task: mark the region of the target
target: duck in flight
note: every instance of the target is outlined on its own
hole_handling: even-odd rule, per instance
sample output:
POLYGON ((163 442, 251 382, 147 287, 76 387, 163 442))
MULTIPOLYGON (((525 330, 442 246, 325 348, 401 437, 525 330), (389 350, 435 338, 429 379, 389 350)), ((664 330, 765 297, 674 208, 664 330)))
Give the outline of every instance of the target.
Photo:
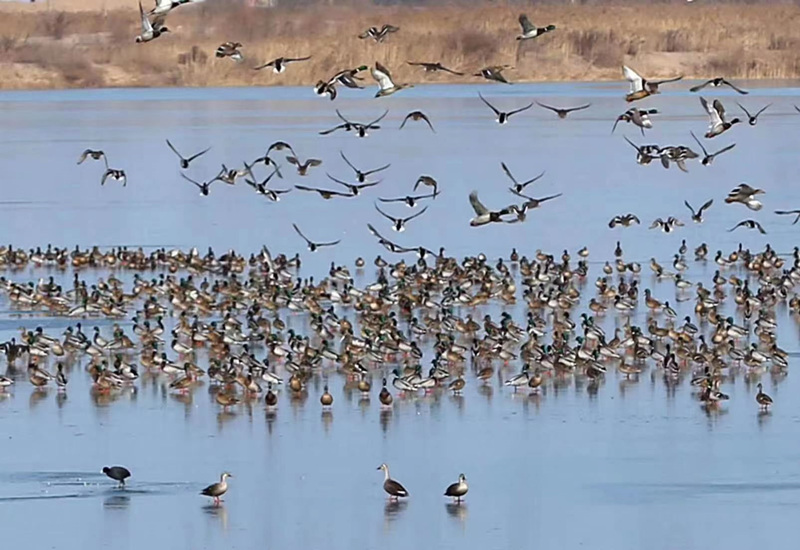
POLYGON ((391 95, 403 89, 413 87, 413 85, 406 83, 397 85, 392 78, 390 71, 376 60, 374 68, 371 71, 372 77, 379 84, 379 89, 375 96, 376 98, 391 95))
POLYGON ((215 52, 216 58, 223 58, 228 57, 237 62, 241 62, 244 59, 240 49, 243 45, 238 42, 229 41, 220 45, 215 52))
POLYGON ((376 203, 375 209, 384 217, 392 222, 392 229, 396 232, 401 232, 405 231, 406 225, 408 222, 422 215, 426 212, 428 208, 427 206, 422 209, 418 212, 408 217, 403 218, 394 217, 386 213, 379 208, 376 203))
POLYGON ((310 168, 318 166, 322 164, 322 160, 310 158, 305 161, 306 162, 302 162, 296 157, 291 155, 286 157, 287 162, 297 167, 297 171, 298 175, 302 176, 306 176, 310 168))
POLYGON ((657 145, 649 144, 651 145, 637 145, 635 144, 624 135, 624 140, 637 150, 637 156, 636 160, 639 165, 648 165, 655 159, 659 157, 661 148, 657 145))
POLYGON ((686 160, 691 160, 699 157, 699 155, 688 147, 680 145, 682 146, 669 146, 663 147, 659 150, 659 154, 662 166, 666 169, 670 168, 670 163, 673 162, 678 166, 681 171, 688 172, 685 163, 686 160))
POLYGON ((330 242, 316 243, 308 239, 301 231, 297 225, 293 223, 292 225, 294 229, 301 238, 307 243, 307 247, 310 252, 314 252, 318 249, 324 247, 329 247, 334 246, 340 243, 341 239, 334 241, 330 242))
POLYGON ((757 195, 766 193, 762 189, 754 188, 745 183, 742 183, 733 189, 728 195, 724 201, 728 204, 739 203, 743 204, 753 211, 759 211, 763 206, 761 202, 754 197, 757 195))
POLYGON ((480 99, 495 113, 497 117, 496 121, 501 125, 505 124, 509 121, 510 117, 516 114, 526 111, 532 107, 534 103, 531 103, 524 107, 514 110, 507 112, 503 112, 499 110, 490 103, 484 98, 480 92, 478 94, 480 99))
POLYGON ((732 232, 740 227, 744 227, 748 229, 754 229, 758 230, 762 235, 767 233, 759 222, 752 219, 747 219, 738 223, 732 228, 727 230, 728 232, 732 232))
POLYGON ((354 166, 350 160, 346 157, 342 151, 340 151, 340 155, 347 165, 355 172, 358 183, 364 183, 368 176, 385 170, 389 168, 392 164, 387 164, 378 168, 365 171, 362 171, 354 166))
POLYGON ((654 229, 658 228, 665 233, 669 233, 673 232, 676 227, 683 227, 684 223, 672 216, 669 216, 665 222, 662 218, 658 218, 650 225, 649 229, 654 229))
POLYGON ((519 41, 532 39, 544 34, 555 30, 557 26, 550 24, 544 27, 537 27, 531 23, 527 15, 523 13, 519 15, 518 20, 523 32, 515 38, 519 41))
POLYGON ((612 135, 620 121, 633 124, 639 128, 643 136, 645 129, 651 129, 653 125, 650 115, 658 114, 658 109, 638 109, 634 108, 629 110, 618 116, 612 128, 612 135))
POLYGON ((633 224, 641 224, 639 219, 635 214, 627 213, 629 214, 618 215, 611 219, 608 224, 608 227, 612 229, 618 226, 627 227, 631 226, 633 224))
POLYGON ((108 167, 107 159, 103 150, 98 150, 86 149, 80 156, 77 162, 78 165, 82 164, 87 158, 91 158, 93 160, 98 160, 103 159, 107 169, 108 167))
POLYGON ((245 179, 246 183, 253 188, 259 194, 267 198, 273 202, 280 202, 280 195, 288 193, 292 190, 290 189, 272 189, 268 188, 269 181, 279 172, 276 168, 260 183, 249 179, 245 179))
POLYGON ((660 93, 659 88, 661 85, 681 80, 684 76, 680 76, 658 81, 652 81, 645 79, 628 66, 623 66, 623 71, 624 77, 630 82, 630 90, 626 97, 626 101, 630 102, 645 98, 651 95, 660 93))
POLYGON ((501 166, 504 172, 514 185, 508 189, 513 193, 517 194, 521 193, 526 187, 542 178, 545 174, 544 171, 535 177, 531 179, 524 182, 519 182, 512 174, 505 163, 501 161, 501 166))
POLYGON ((354 195, 337 191, 330 190, 310 187, 299 185, 294 185, 295 189, 302 191, 315 192, 319 194, 322 198, 328 200, 336 197, 352 198, 354 195))
POLYGON ((271 67, 275 74, 280 74, 286 71, 287 66, 292 63, 296 63, 306 61, 311 59, 311 56, 306 56, 304 57, 293 58, 283 57, 279 57, 254 68, 254 70, 260 70, 271 67))
POLYGON ((504 220, 508 223, 516 223, 525 221, 528 210, 531 210, 539 207, 543 203, 561 196, 563 195, 560 193, 538 199, 529 197, 520 193, 514 193, 518 196, 527 200, 523 204, 518 206, 514 204, 507 207, 508 212, 516 215, 516 218, 512 220, 504 220))
POLYGON ((591 105, 591 103, 575 107, 565 108, 559 108, 550 106, 536 101, 537 105, 543 108, 551 111, 557 114, 560 119, 565 119, 572 112, 583 110, 589 108, 591 105))
POLYGON ((479 199, 477 191, 470 192, 469 199, 470 203, 476 215, 470 220, 470 226, 475 227, 486 225, 490 223, 502 223, 505 221, 502 217, 511 213, 508 207, 501 210, 491 211, 485 207, 479 199))
POLYGON ((120 170, 108 168, 105 172, 101 180, 101 186, 105 184, 106 180, 110 178, 118 182, 121 182, 123 187, 125 187, 127 183, 127 178, 124 170, 120 170))
POLYGON ((185 174, 181 173, 181 176, 186 180, 190 182, 196 186, 200 191, 200 196, 209 196, 210 191, 210 187, 213 182, 216 181, 216 178, 206 182, 198 182, 186 176, 185 174))
POLYGON ((484 77, 485 79, 507 84, 512 84, 503 76, 502 71, 510 68, 510 65, 502 65, 500 66, 491 66, 483 68, 478 72, 472 76, 484 77))
POLYGON ((327 173, 325 174, 328 178, 336 183, 345 187, 349 190, 352 196, 359 196, 361 190, 367 188, 372 187, 378 185, 381 181, 370 182, 355 184, 348 183, 344 181, 338 179, 327 173))
POLYGON ((389 34, 394 33, 400 30, 400 28, 396 26, 388 24, 384 24, 380 29, 374 26, 368 28, 362 33, 357 36, 360 39, 372 38, 376 43, 382 43, 387 38, 389 34))
POLYGON ((758 118, 763 112, 769 108, 772 104, 768 104, 759 110, 755 114, 751 114, 744 106, 737 102, 737 104, 742 110, 748 118, 748 122, 750 126, 756 126, 758 118))
POLYGON ((710 155, 702 143, 693 132, 690 131, 690 133, 694 139, 698 144, 703 152, 704 156, 700 163, 705 166, 710 166, 713 162, 716 157, 734 148, 736 144, 734 143, 725 147, 722 149, 710 155))
POLYGON ((180 161, 180 165, 182 169, 188 169, 191 162, 196 159, 208 152, 212 148, 209 147, 200 152, 193 155, 187 158, 183 157, 171 143, 169 140, 166 140, 168 147, 179 157, 180 161))
POLYGON ((696 223, 701 224, 703 221, 703 213, 711 207, 713 203, 713 198, 704 203, 696 212, 694 209, 686 200, 684 202, 685 206, 690 210, 691 214, 691 219, 696 223))
POLYGON ((165 14, 155 16, 151 21, 147 14, 144 11, 140 0, 139 7, 141 23, 141 34, 135 38, 135 43, 146 43, 156 39, 165 33, 170 32, 168 28, 164 26, 165 14))
POLYGON ((420 201, 426 199, 434 199, 438 195, 438 191, 433 193, 420 195, 408 195, 404 197, 392 198, 378 198, 378 201, 385 203, 396 203, 401 202, 405 204, 410 208, 414 208, 418 203, 420 201))
POLYGON ((709 86, 717 88, 724 86, 728 86, 729 87, 738 93, 746 96, 749 92, 738 87, 733 84, 729 81, 722 77, 717 77, 706 81, 689 89, 690 92, 698 92, 703 89, 709 86))
POLYGON ((148 15, 155 16, 162 15, 166 16, 171 11, 182 5, 190 3, 196 0, 156 0, 154 8, 148 12, 148 15))
POLYGON ((433 133, 437 133, 436 132, 428 116, 421 111, 417 110, 409 113, 403 120, 399 128, 399 129, 403 129, 406 124, 409 120, 416 121, 422 120, 426 123, 433 133))
POLYGON ((438 183, 433 177, 425 175, 421 175, 416 181, 412 190, 415 191, 421 185, 433 188, 433 199, 438 195, 438 183))
POLYGON ((444 66, 439 62, 413 62, 407 61, 407 65, 420 67, 426 72, 432 73, 441 71, 442 72, 446 72, 455 75, 463 77, 464 73, 455 71, 444 66))
POLYGON ((331 129, 319 132, 320 135, 327 135, 341 129, 348 131, 355 131, 357 136, 363 138, 369 135, 368 130, 376 130, 382 128, 377 124, 388 115, 388 109, 376 119, 366 124, 350 121, 343 116, 337 108, 336 112, 337 116, 344 122, 331 129))
POLYGON ((716 98, 711 105, 701 95, 700 100, 701 104, 706 111, 709 117, 709 129, 704 137, 708 139, 718 136, 728 130, 734 125, 742 121, 738 118, 734 118, 729 121, 725 120, 725 111, 724 107, 720 101, 716 98))
POLYGON ((792 224, 793 225, 797 224, 800 219, 800 209, 796 209, 794 210, 777 210, 776 209, 775 214, 780 215, 794 215, 796 216, 792 224))

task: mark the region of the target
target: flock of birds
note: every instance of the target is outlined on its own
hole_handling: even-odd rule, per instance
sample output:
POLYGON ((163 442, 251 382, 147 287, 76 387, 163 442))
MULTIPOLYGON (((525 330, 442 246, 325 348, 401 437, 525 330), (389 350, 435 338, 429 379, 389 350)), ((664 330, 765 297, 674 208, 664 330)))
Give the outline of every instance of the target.
MULTIPOLYGON (((377 395, 383 410, 390 411, 395 397, 446 391, 459 395, 469 382, 486 389, 496 377, 505 388, 537 394, 552 380, 583 379, 594 392, 610 370, 631 381, 650 368, 672 389, 688 378, 705 410, 716 410, 729 398, 721 385, 743 370, 754 379, 769 371, 777 381, 788 373, 788 353, 777 345, 777 308, 785 304, 793 317, 800 318, 800 248, 787 260, 770 247, 711 252, 706 242, 691 251, 684 240, 669 266, 650 259, 653 281, 674 290, 676 303, 694 302, 693 315, 679 316, 669 300, 656 298, 654 288, 642 289, 641 264, 625 259, 620 242, 596 279, 590 277, 588 248, 556 255, 538 251, 530 258, 515 251, 495 263, 481 254, 460 260, 422 246, 401 246, 367 223, 367 229, 389 254, 403 256, 396 261, 375 257, 376 278, 359 285, 368 262, 358 257, 355 278, 347 266, 332 264, 326 278, 300 277, 301 256, 273 255, 267 247, 249 255, 196 250, 82 249, 0 247, 0 267, 15 273, 32 266, 72 273, 71 286, 50 278, 23 282, 0 276, 0 293, 16 311, 76 320, 61 334, 49 334, 40 326, 0 344, 8 369, 0 379, 0 393, 25 380, 41 393, 54 384, 61 394, 80 367, 91 380, 92 393, 111 396, 148 375, 162 381, 170 393, 190 394, 207 378, 221 412, 262 398, 267 414, 274 414, 284 390, 293 399, 304 399, 311 379, 323 373, 325 384, 319 400, 325 411, 334 406, 328 377, 337 372, 367 400, 374 394, 373 376, 381 381, 377 395), (699 265, 717 264, 710 284, 689 281, 685 275, 692 257, 699 265), (98 326, 86 335, 81 319, 111 319, 111 332, 104 335, 98 326), (307 318, 306 333, 287 327, 286 316, 307 318), (609 313, 624 322, 608 335, 601 326, 609 313), (500 307, 499 317, 472 318, 479 307, 500 307), (527 310, 520 325, 509 312, 519 303, 527 310), (119 270, 134 273, 129 287, 114 275, 119 270), (637 311, 646 310, 645 323, 634 322, 637 311), (201 352, 209 358, 206 369, 197 364, 201 352), (98 274, 92 282, 81 278, 86 272, 98 274)), ((341 152, 352 181, 326 174, 336 189, 302 185, 275 189, 269 185, 289 168, 302 178, 319 170, 322 160, 298 155, 289 143, 277 140, 258 158, 237 169, 223 165, 214 178, 200 180, 180 174, 206 197, 215 181, 232 186, 242 179, 258 194, 275 203, 290 191, 317 193, 324 200, 352 198, 381 182, 375 178, 391 166, 358 167, 341 152), (255 176, 254 167, 264 165, 269 171, 263 180, 255 176)), ((468 195, 474 214, 469 226, 524 222, 528 213, 562 194, 534 198, 525 191, 545 174, 520 180, 502 163, 512 194, 523 202, 489 209, 474 191, 468 195)), ((379 197, 373 208, 399 234, 442 192, 436 178, 422 174, 405 197, 379 197), (381 204, 403 204, 415 211, 407 217, 389 214, 381 204)), ((658 162, 687 171, 687 162, 698 158, 705 167, 736 144, 711 153, 692 131, 703 157, 687 146, 633 145, 639 165, 658 162)), ((148 14, 141 7, 142 31, 136 42, 150 42, 169 30, 163 25, 168 12, 192 0, 159 0, 148 14)), ((721 101, 699 99, 710 120, 705 139, 717 138, 745 119, 729 118, 721 101)), ((622 72, 631 85, 628 103, 659 94, 663 85, 682 79, 647 80, 626 65, 622 72)), ((364 65, 317 82, 315 93, 335 99, 337 86, 360 88, 364 65)), ((354 121, 336 110, 340 123, 320 135, 343 131, 363 137, 379 129, 388 112, 369 122, 354 121)), ((763 191, 743 183, 731 190, 724 202, 760 211, 763 191)), ((643 131, 652 128, 657 109, 628 108, 615 122, 631 123, 643 131)), ((125 171, 110 166, 104 151, 88 149, 78 159, 105 162, 101 185, 110 179, 127 185, 125 171)), ((410 86, 394 83, 389 70, 377 61, 371 71, 381 98, 410 86)), ((504 111, 479 93, 478 97, 503 125, 534 106, 533 102, 504 111)), ((317 240, 293 223, 293 229, 310 252, 338 245, 340 240, 317 240)), ((555 26, 537 27, 521 14, 519 40, 529 40, 555 30, 555 26)), ((382 463, 385 491, 392 500, 410 495, 382 463)), ((209 151, 210 147, 188 155, 166 140, 182 171, 209 151)), ((254 67, 279 72, 310 57, 282 57, 254 67)), ((201 493, 218 503, 228 489, 226 472, 201 493)), ((359 38, 381 42, 400 29, 387 25, 367 29, 359 38)), ((676 216, 655 219, 649 227, 669 233, 685 225, 676 216)), ((747 92, 721 77, 691 88, 692 92, 725 86, 745 96, 747 92)), ((612 230, 641 223, 635 213, 621 213, 607 223, 612 230)), ((443 493, 459 502, 469 490, 464 474, 443 493)), ((215 55, 243 61, 240 43, 226 42, 215 55)), ((505 84, 504 65, 482 68, 476 75, 505 84)), ((400 123, 421 122, 435 134, 434 122, 423 111, 411 111, 400 123)), ((686 202, 693 223, 704 223, 712 198, 697 208, 686 202)), ((562 119, 591 106, 557 107, 538 103, 562 119)), ((102 471, 123 486, 131 471, 118 465, 102 471)), ((461 74, 436 62, 411 62, 427 71, 461 74)), ((760 382, 754 400, 764 412, 773 404, 760 382)), ((760 222, 749 218, 731 226, 766 232, 760 222)), ((770 105, 752 113, 741 107, 750 126, 770 105)), ((777 215, 792 215, 800 221, 800 210, 778 210, 777 215)))

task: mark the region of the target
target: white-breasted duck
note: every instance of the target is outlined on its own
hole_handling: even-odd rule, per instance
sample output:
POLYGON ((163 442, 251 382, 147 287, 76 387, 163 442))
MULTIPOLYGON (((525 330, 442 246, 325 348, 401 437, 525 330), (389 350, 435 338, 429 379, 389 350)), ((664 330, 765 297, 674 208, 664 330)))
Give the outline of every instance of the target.
POLYGON ((750 126, 754 126, 757 124, 758 118, 763 112, 769 108, 772 104, 768 104, 753 114, 750 113, 744 106, 737 102, 737 106, 739 106, 748 118, 748 122, 750 126))
POLYGON ((476 215, 470 220, 470 226, 477 227, 491 223, 503 223, 505 220, 501 217, 512 213, 508 208, 496 211, 491 211, 484 206, 479 199, 477 191, 470 192, 469 199, 470 203, 476 215))
POLYGON ((108 168, 105 172, 101 180, 101 186, 105 184, 106 180, 110 178, 115 181, 121 182, 123 187, 125 187, 127 183, 127 177, 124 170, 120 170, 116 169, 108 168))
POLYGON ((383 24, 380 29, 374 26, 370 27, 357 36, 360 39, 372 38, 377 43, 381 43, 392 33, 398 32, 401 28, 390 24, 383 24))
POLYGON ((703 152, 704 156, 700 163, 705 166, 710 166, 713 162, 716 157, 734 148, 737 145, 734 143, 727 146, 714 153, 710 154, 708 152, 702 143, 692 131, 689 132, 698 144, 703 152))
POLYGON ((383 463, 376 470, 382 470, 385 474, 383 486, 384 491, 388 494, 390 499, 398 500, 400 498, 404 498, 410 495, 403 485, 390 477, 389 468, 387 464, 383 463))
POLYGON ((630 90, 626 97, 626 101, 630 102, 648 97, 648 96, 660 93, 658 88, 663 84, 677 81, 682 79, 682 76, 675 77, 658 81, 649 80, 645 79, 634 70, 627 66, 623 66, 623 74, 630 84, 630 90))
POLYGON ((762 189, 754 188, 743 182, 732 190, 725 199, 726 204, 739 203, 746 205, 750 210, 759 211, 764 205, 754 197, 757 195, 766 193, 762 189))
POLYGON ((171 143, 167 138, 166 142, 169 148, 177 155, 180 160, 180 165, 182 169, 188 169, 191 162, 196 159, 208 152, 211 148, 211 146, 189 157, 183 157, 171 143))
POLYGON ((545 175, 544 171, 538 175, 533 178, 523 182, 519 182, 512 174, 507 166, 504 162, 501 162, 501 167, 504 172, 507 176, 512 181, 514 185, 508 189, 513 193, 518 194, 522 192, 529 185, 536 182, 540 179, 545 175))
POLYGON ((254 68, 254 70, 260 70, 271 67, 276 75, 284 72, 289 64, 306 61, 311 59, 311 56, 306 56, 304 57, 293 58, 285 57, 279 57, 254 68))
POLYGON ((395 93, 403 89, 413 87, 410 83, 396 84, 392 78, 390 71, 380 63, 376 61, 371 73, 373 78, 379 85, 379 89, 375 96, 376 97, 384 97, 395 93))
POLYGON ((422 215, 426 212, 428 208, 427 206, 422 209, 418 212, 410 216, 404 218, 402 217, 395 217, 388 214, 382 211, 376 204, 375 209, 384 217, 392 222, 392 230, 396 232, 401 232, 405 231, 405 227, 408 222, 422 215))
POLYGON ((713 202, 713 199, 711 199, 706 202, 696 211, 694 209, 686 200, 684 202, 685 206, 690 210, 691 214, 691 218, 694 222, 699 224, 703 222, 703 212, 712 206, 713 202))
POLYGON ((135 43, 145 43, 154 40, 162 35, 163 33, 170 32, 168 28, 164 25, 165 15, 157 15, 151 20, 143 9, 140 0, 139 7, 141 22, 141 34, 135 38, 135 43))
POLYGON ((724 107, 720 101, 716 99, 710 104, 701 95, 700 100, 701 104, 708 114, 709 120, 709 128, 704 137, 709 139, 720 135, 731 128, 734 125, 742 121, 738 118, 734 118, 729 121, 725 119, 725 111, 724 107))
POLYGON ((229 41, 222 44, 216 49, 215 56, 218 58, 223 58, 228 57, 237 62, 241 62, 244 58, 240 49, 242 46, 241 42, 229 41))
POLYGON ((633 224, 640 224, 640 220, 636 215, 631 213, 616 216, 609 221, 608 226, 612 229, 618 226, 627 227, 631 226, 633 224))
POLYGON ((726 231, 731 232, 735 230, 740 227, 744 227, 748 229, 754 229, 758 230, 762 235, 767 233, 764 229, 762 225, 757 221, 752 219, 745 219, 726 231))
POLYGON ((444 492, 444 496, 450 497, 454 498, 459 504, 468 491, 468 487, 465 475, 462 472, 459 476, 458 481, 448 486, 444 492))
POLYGON ((306 242, 309 251, 313 252, 320 248, 325 247, 329 247, 334 246, 340 243, 341 239, 335 241, 329 242, 316 243, 308 239, 301 231, 297 225, 293 223, 292 225, 294 229, 297 233, 306 242))
POLYGON ((503 112, 499 110, 484 98, 480 92, 478 92, 479 98, 494 112, 497 117, 496 121, 501 125, 506 124, 509 120, 512 115, 526 111, 532 107, 533 103, 528 104, 527 106, 514 110, 507 112, 503 112))
POLYGON ((200 196, 208 196, 210 192, 210 187, 213 182, 216 181, 216 178, 209 181, 203 182, 199 182, 190 178, 184 174, 181 173, 181 175, 184 179, 188 181, 197 187, 200 191, 200 196))
POLYGON ((618 116, 612 128, 612 134, 613 134, 619 122, 631 123, 640 128, 642 135, 644 135, 644 130, 652 128, 653 124, 650 115, 659 114, 657 109, 635 109, 630 109, 618 116))
POLYGON ((483 67, 479 72, 475 73, 473 76, 483 77, 485 79, 507 84, 512 84, 503 75, 501 72, 512 67, 509 65, 500 65, 496 66, 483 67))
POLYGON ((196 0, 155 0, 155 7, 147 13, 150 15, 162 15, 166 16, 169 12, 178 7, 185 4, 191 3, 196 0))
POLYGON ((665 233, 669 233, 673 231, 677 227, 682 227, 684 226, 683 222, 672 216, 670 216, 665 220, 658 218, 651 223, 649 229, 659 229, 665 233))
POLYGON ((738 93, 746 96, 749 92, 738 87, 733 84, 729 81, 722 77, 717 77, 706 81, 698 85, 694 86, 689 89, 690 92, 697 92, 709 86, 717 88, 723 86, 727 86, 729 87, 738 93))
POLYGON ((520 41, 532 39, 542 35, 543 34, 556 30, 556 25, 550 24, 544 27, 536 27, 529 19, 525 13, 519 15, 518 20, 522 30, 521 34, 516 36, 516 40, 520 41))

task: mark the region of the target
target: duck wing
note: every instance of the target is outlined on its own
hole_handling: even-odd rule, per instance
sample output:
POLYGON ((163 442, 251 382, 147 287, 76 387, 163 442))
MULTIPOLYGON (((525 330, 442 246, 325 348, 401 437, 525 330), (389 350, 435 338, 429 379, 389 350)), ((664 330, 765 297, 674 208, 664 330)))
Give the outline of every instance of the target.
POLYGON ((371 73, 373 77, 378 83, 381 90, 386 90, 394 88, 395 86, 390 73, 383 65, 376 61, 375 66, 372 70, 371 73))
POLYGON ((623 66, 623 72, 625 79, 629 81, 631 86, 630 93, 632 94, 643 90, 643 78, 631 68, 627 66, 623 66))
POLYGON ((477 191, 470 192, 469 199, 470 203, 473 209, 478 216, 482 216, 488 214, 489 210, 480 202, 477 191))
POLYGON ((523 34, 526 34, 535 30, 535 26, 531 22, 526 14, 519 14, 518 20, 520 25, 522 29, 523 34))
POLYGON ((485 99, 480 92, 478 94, 480 99, 499 117, 501 114, 501 112, 485 99))

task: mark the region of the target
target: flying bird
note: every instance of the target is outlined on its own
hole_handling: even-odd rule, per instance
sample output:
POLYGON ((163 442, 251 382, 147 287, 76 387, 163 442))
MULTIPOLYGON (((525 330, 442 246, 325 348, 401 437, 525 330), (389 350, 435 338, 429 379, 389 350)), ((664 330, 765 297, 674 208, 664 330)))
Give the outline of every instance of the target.
POLYGON ((394 203, 401 202, 405 204, 410 208, 414 208, 420 200, 429 199, 433 199, 438 195, 438 191, 433 193, 421 195, 408 195, 404 197, 392 198, 378 198, 378 201, 385 203, 394 203))
POLYGON ((510 68, 510 65, 504 65, 500 66, 491 66, 483 68, 478 72, 473 75, 474 76, 482 77, 486 79, 507 84, 511 84, 502 74, 503 70, 510 68))
POLYGON ((433 177, 425 175, 421 175, 416 181, 413 188, 413 191, 416 191, 419 186, 422 185, 433 188, 433 197, 435 198, 436 195, 438 195, 438 183, 433 177))
POLYGON ((685 206, 690 210, 691 214, 691 218, 694 222, 699 224, 703 222, 703 212, 712 206, 713 202, 713 198, 704 203, 696 212, 694 209, 686 200, 684 202, 685 206))
POLYGON ((657 145, 652 144, 648 145, 637 145, 635 144, 624 135, 624 140, 637 150, 637 156, 636 160, 639 165, 647 165, 660 156, 661 148, 657 145))
POLYGON ((185 4, 191 3, 195 0, 156 0, 154 9, 153 9, 148 12, 148 15, 156 15, 154 16, 162 15, 166 16, 169 12, 178 7, 185 4))
POLYGON ((320 248, 325 247, 329 247, 334 246, 340 243, 341 239, 335 241, 329 242, 316 243, 308 239, 301 231, 297 225, 293 223, 292 225, 294 229, 301 238, 307 243, 307 247, 310 252, 313 252, 320 248))
POLYGON ((432 73, 441 71, 449 73, 454 75, 463 76, 464 73, 455 71, 444 66, 439 62, 413 62, 407 61, 407 65, 420 67, 426 72, 432 73))
POLYGON ((143 9, 140 0, 139 7, 141 22, 141 34, 135 38, 135 43, 144 43, 149 42, 158 38, 164 33, 169 32, 169 29, 164 25, 165 15, 158 15, 151 20, 149 18, 145 13, 143 9))
POLYGON ((524 107, 514 110, 507 112, 502 112, 496 108, 484 98, 480 92, 478 94, 480 99, 496 114, 497 118, 497 122, 501 125, 506 124, 509 120, 511 116, 529 109, 533 106, 533 102, 524 107))
POLYGON ((333 181, 345 187, 350 191, 352 196, 356 196, 360 195, 360 190, 371 187, 378 185, 380 181, 355 184, 348 183, 344 181, 338 179, 326 173, 327 177, 333 181))
POLYGON ((722 77, 716 77, 705 82, 690 88, 689 92, 697 92, 709 86, 717 88, 723 86, 727 86, 742 95, 747 95, 749 92, 739 88, 733 84, 729 81, 722 77))
POLYGON ((738 118, 734 118, 729 121, 725 120, 725 111, 724 107, 720 101, 716 98, 711 105, 701 95, 700 100, 703 107, 706 111, 709 117, 709 129, 704 137, 709 139, 720 135, 742 120, 738 118))
POLYGON ((209 151, 211 147, 206 148, 206 149, 187 158, 183 157, 171 143, 169 140, 166 140, 168 147, 179 157, 180 161, 180 165, 182 169, 188 169, 191 162, 209 151))
POLYGON ((618 215, 611 219, 608 224, 609 228, 614 228, 618 226, 627 227, 633 224, 640 224, 640 220, 636 215, 628 213, 629 214, 618 215))
POLYGON ((127 178, 124 170, 120 170, 108 168, 105 172, 101 180, 101 186, 104 185, 107 179, 110 178, 118 182, 121 182, 123 187, 125 187, 127 183, 127 178))
POLYGON ((375 209, 383 216, 392 222, 392 229, 397 232, 403 232, 408 222, 420 216, 426 212, 428 208, 427 206, 422 209, 418 212, 408 217, 402 218, 395 217, 388 214, 381 210, 376 203, 375 209))
POLYGON ((754 197, 757 195, 766 193, 762 189, 754 188, 745 183, 742 183, 731 191, 724 201, 729 204, 736 203, 740 203, 746 205, 750 210, 757 211, 761 209, 763 204, 754 197))
POLYGON ((736 144, 734 143, 725 147, 718 151, 710 155, 702 143, 693 132, 689 132, 698 144, 703 152, 704 156, 700 163, 705 166, 710 166, 713 162, 716 157, 734 148, 736 144))
POLYGON ((86 149, 80 156, 77 162, 78 165, 82 164, 87 158, 91 158, 93 160, 98 160, 103 159, 107 169, 108 167, 107 159, 103 150, 98 150, 86 149))
POLYGON ((389 168, 392 164, 387 164, 378 168, 364 171, 362 171, 354 166, 351 161, 350 162, 341 150, 340 155, 347 165, 355 172, 358 183, 364 183, 368 176, 385 170, 389 168))
POLYGON ((384 24, 380 29, 374 26, 370 27, 362 33, 357 36, 361 39, 371 38, 377 43, 381 43, 387 38, 389 34, 394 33, 400 30, 399 27, 388 24, 384 24))
POLYGON ((745 114, 748 118, 748 122, 750 126, 756 126, 758 118, 765 110, 769 108, 772 104, 768 104, 759 110, 755 114, 751 114, 744 106, 737 102, 737 105, 743 110, 745 114))
POLYGON ((535 177, 524 182, 519 182, 512 174, 504 162, 501 162, 501 166, 504 172, 513 183, 514 185, 508 189, 513 193, 518 194, 522 192, 529 185, 539 180, 545 175, 544 171, 535 177))
POLYGON ((414 121, 418 121, 423 120, 429 127, 433 133, 437 133, 436 132, 430 120, 426 114, 421 111, 413 111, 406 115, 401 124, 399 129, 403 129, 406 123, 410 120, 414 121))
POLYGON ((490 223, 501 223, 505 221, 501 217, 512 212, 507 208, 496 211, 491 211, 484 206, 479 199, 477 191, 470 192, 469 199, 470 203, 476 215, 470 220, 470 226, 475 227, 486 225, 490 223))
POLYGON ((673 231, 677 227, 682 227, 685 225, 681 221, 674 217, 670 216, 665 222, 662 218, 658 218, 650 225, 649 229, 654 229, 658 228, 665 233, 669 233, 673 231))
POLYGON ((624 77, 630 82, 630 90, 626 97, 626 101, 631 102, 656 94, 660 93, 659 88, 661 85, 681 80, 682 76, 675 77, 668 79, 657 81, 652 81, 645 79, 628 66, 623 66, 623 71, 624 77))
POLYGON ((516 40, 526 40, 535 38, 544 34, 555 30, 556 26, 552 24, 548 25, 545 27, 537 27, 531 23, 526 14, 520 14, 518 18, 519 23, 522 29, 522 33, 516 37, 516 40))
POLYGON ((536 101, 537 105, 548 110, 552 111, 557 114, 560 119, 564 119, 572 112, 578 111, 586 109, 592 105, 590 103, 576 107, 564 108, 559 108, 550 106, 536 101))
POLYGON ((238 42, 229 41, 220 45, 215 52, 215 56, 218 58, 223 58, 228 57, 237 62, 243 61, 243 56, 240 50, 242 44, 238 42))
POLYGON ((192 179, 181 173, 181 176, 186 180, 190 182, 196 186, 200 191, 200 196, 209 196, 210 191, 210 187, 213 182, 216 181, 216 178, 206 182, 198 182, 192 179))
POLYGON ((289 64, 306 61, 312 58, 310 56, 295 58, 279 57, 254 68, 254 70, 260 70, 271 67, 274 73, 279 74, 284 72, 289 64))
POLYGON ((619 122, 631 123, 640 128, 642 135, 644 135, 644 130, 652 128, 653 126, 650 115, 658 114, 658 109, 645 109, 647 110, 633 108, 628 110, 622 114, 618 116, 612 128, 612 134, 613 134, 619 122))
POLYGON ((740 222, 730 229, 728 229, 728 232, 731 232, 735 230, 740 227, 744 227, 748 229, 754 229, 758 230, 762 234, 766 234, 766 232, 759 222, 751 219, 747 219, 740 222))
POLYGON ((294 188, 303 191, 314 192, 318 193, 322 198, 328 200, 336 197, 352 198, 354 195, 331 190, 315 188, 299 185, 295 185, 294 188))
POLYGON ((798 210, 777 210, 776 209, 775 214, 780 215, 794 215, 796 216, 792 224, 793 225, 797 224, 800 219, 800 209, 796 209, 798 210))
POLYGON ((395 93, 403 89, 413 87, 413 85, 406 83, 397 85, 392 78, 390 71, 376 60, 374 68, 371 71, 372 77, 379 84, 379 89, 375 96, 376 97, 384 97, 395 93))
POLYGON ((293 156, 287 156, 286 159, 289 163, 296 166, 297 168, 298 175, 302 176, 306 176, 310 168, 318 166, 322 164, 321 160, 312 158, 308 159, 304 162, 301 162, 297 157, 293 156))

